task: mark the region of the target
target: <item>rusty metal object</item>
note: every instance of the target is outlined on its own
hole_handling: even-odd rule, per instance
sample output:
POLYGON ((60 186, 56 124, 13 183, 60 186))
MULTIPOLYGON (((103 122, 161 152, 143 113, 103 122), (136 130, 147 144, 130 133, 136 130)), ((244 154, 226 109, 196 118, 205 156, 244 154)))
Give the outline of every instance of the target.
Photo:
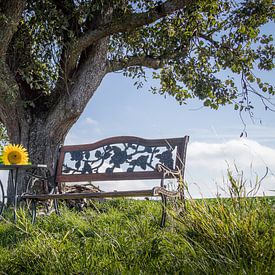
POLYGON ((4 207, 4 198, 5 200, 4 194, 4 190, 3 185, 0 179, 0 215, 1 217, 4 207))

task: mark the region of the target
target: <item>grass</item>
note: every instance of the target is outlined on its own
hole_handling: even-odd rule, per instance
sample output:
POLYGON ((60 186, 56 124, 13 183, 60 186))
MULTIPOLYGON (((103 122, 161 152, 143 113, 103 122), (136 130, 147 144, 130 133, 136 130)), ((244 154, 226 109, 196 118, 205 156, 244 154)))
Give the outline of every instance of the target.
POLYGON ((51 215, 46 217, 39 217, 36 224, 32 225, 28 216, 23 211, 19 211, 19 218, 16 226, 7 220, 0 222, 0 274, 175 274, 274 274, 275 267, 274 262, 275 239, 274 232, 275 219, 274 198, 242 198, 233 196, 227 199, 197 200, 188 200, 181 212, 169 211, 170 217, 168 224, 164 229, 159 227, 159 221, 161 214, 161 207, 159 202, 154 201, 114 200, 102 203, 94 203, 83 212, 70 211, 66 207, 62 207, 62 216, 51 215))

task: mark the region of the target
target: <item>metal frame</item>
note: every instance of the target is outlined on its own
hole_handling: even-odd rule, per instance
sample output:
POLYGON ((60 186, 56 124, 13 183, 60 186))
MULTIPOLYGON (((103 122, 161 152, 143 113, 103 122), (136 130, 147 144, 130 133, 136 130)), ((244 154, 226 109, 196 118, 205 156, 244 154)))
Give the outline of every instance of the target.
MULTIPOLYGON (((19 170, 25 170, 42 168, 44 169, 48 169, 46 165, 40 164, 36 164, 38 165, 0 165, 0 170, 8 170, 10 171, 11 179, 14 189, 14 194, 12 195, 14 207, 13 214, 14 223, 18 222, 17 221, 17 210, 18 204, 22 198, 22 195, 18 195, 18 176, 19 170)), ((3 202, 0 207, 0 215, 2 216, 4 208, 4 200, 9 197, 4 195, 4 190, 2 182, 0 180, 0 190, 2 194, 2 198, 3 202)))
POLYGON ((0 205, 1 203, 0 208, 0 216, 2 216, 2 213, 4 209, 5 197, 3 185, 1 179, 0 182, 0 193, 1 191, 0 196, 1 196, 0 205))
MULTIPOLYGON (((186 152, 186 148, 189 137, 187 136, 180 138, 156 139, 152 140, 129 136, 120 136, 118 137, 109 138, 98 142, 90 144, 65 146, 61 147, 60 154, 58 161, 56 181, 58 182, 70 182, 93 181, 133 180, 160 179, 162 178, 162 172, 156 170, 154 171, 143 171, 125 172, 103 173, 79 174, 80 175, 73 174, 63 175, 63 166, 66 153, 70 152, 85 151, 90 151, 94 150, 110 145, 117 144, 130 143, 139 145, 143 146, 168 147, 177 147, 176 157, 175 164, 176 168, 175 172, 179 170, 182 172, 184 171, 185 156, 186 152)), ((166 178, 173 178, 173 175, 169 174, 166 178)))
MULTIPOLYGON (((162 207, 162 215, 160 224, 161 228, 165 226, 167 215, 167 197, 174 197, 179 196, 180 199, 184 200, 184 189, 180 186, 177 194, 169 194, 164 187, 164 179, 181 177, 183 181, 184 175, 187 146, 189 140, 188 136, 180 138, 157 139, 151 140, 128 136, 119 136, 110 138, 91 144, 77 145, 63 146, 60 151, 60 155, 57 167, 56 179, 58 183, 63 182, 86 181, 131 180, 136 179, 134 180, 140 179, 144 180, 149 179, 161 179, 160 187, 164 190, 156 195, 161 195, 162 207), (99 148, 113 144, 117 144, 121 142, 122 144, 129 143, 137 144, 143 146, 169 147, 173 148, 177 147, 175 163, 174 169, 168 168, 162 164, 159 166, 155 167, 155 171, 141 171, 130 172, 102 173, 93 174, 93 173, 85 175, 62 175, 62 170, 66 152, 73 152, 89 150, 95 150, 99 148)), ((100 194, 101 197, 134 196, 138 195, 137 191, 131 191, 129 192, 111 192, 100 194)), ((150 196, 151 190, 143 190, 143 196, 150 196)), ((87 198, 91 195, 83 194, 76 197, 80 198, 83 197, 87 198)), ((64 199, 68 198, 66 194, 62 194, 64 199)), ((97 197, 97 194, 91 194, 92 197, 97 197)))

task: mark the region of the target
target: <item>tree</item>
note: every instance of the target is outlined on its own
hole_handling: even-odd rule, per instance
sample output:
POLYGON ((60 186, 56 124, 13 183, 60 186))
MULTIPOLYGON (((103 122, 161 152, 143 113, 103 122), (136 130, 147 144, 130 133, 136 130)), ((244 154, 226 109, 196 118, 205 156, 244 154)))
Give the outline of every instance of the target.
POLYGON ((261 34, 260 27, 275 19, 273 0, 247 0, 243 2, 228 0, 51 0, 0 0, 0 121, 5 125, 10 142, 22 144, 28 149, 32 163, 46 163, 53 170, 58 148, 69 130, 79 117, 106 74, 121 70, 126 76, 137 78, 137 86, 142 85, 142 81, 145 77, 145 68, 154 69, 154 78, 159 79, 161 85, 159 89, 152 87, 152 92, 172 95, 181 103, 185 103, 188 98, 197 97, 203 101, 205 106, 217 109, 219 105, 233 104, 235 109, 251 111, 253 107, 249 97, 252 93, 257 94, 268 110, 273 107, 271 98, 274 94, 274 88, 255 76, 253 69, 273 70, 275 52, 271 35, 261 34), (231 70, 241 81, 242 86, 239 90, 233 78, 219 79, 218 72, 231 70))
POLYGON ((0 152, 2 148, 2 147, 8 139, 6 131, 4 126, 0 123, 0 152))

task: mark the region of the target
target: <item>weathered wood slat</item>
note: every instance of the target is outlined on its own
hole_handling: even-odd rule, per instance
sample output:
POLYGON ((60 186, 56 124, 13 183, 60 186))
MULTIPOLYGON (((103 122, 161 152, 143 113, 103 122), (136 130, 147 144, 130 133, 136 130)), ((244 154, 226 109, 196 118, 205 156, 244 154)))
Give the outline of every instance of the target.
POLYGON ((52 194, 34 194, 36 195, 25 194, 20 197, 23 199, 32 199, 39 200, 58 199, 65 199, 63 200, 72 199, 95 198, 108 198, 113 197, 111 198, 122 197, 137 197, 150 196, 159 195, 154 192, 154 188, 149 190, 144 190, 124 191, 105 192, 89 193, 72 193, 52 194))
POLYGON ((111 144, 130 142, 137 144, 148 146, 170 146, 181 144, 183 144, 187 139, 186 137, 178 138, 155 139, 150 140, 132 136, 121 136, 117 137, 113 137, 109 138, 96 142, 92 144, 72 145, 68 145, 62 146, 61 151, 62 152, 72 151, 87 150, 92 150, 111 144))
MULTIPOLYGON (((163 178, 163 174, 162 172, 152 171, 138 171, 136 172, 119 172, 108 174, 109 173, 88 174, 76 174, 78 175, 70 174, 69 175, 59 174, 57 175, 56 180, 58 182, 79 182, 84 181, 82 182, 93 181, 108 181, 129 180, 144 180, 159 179, 163 178)), ((169 175, 165 178, 173 178, 171 177, 173 176, 169 175)), ((134 186, 134 181, 133 184, 134 186)))

